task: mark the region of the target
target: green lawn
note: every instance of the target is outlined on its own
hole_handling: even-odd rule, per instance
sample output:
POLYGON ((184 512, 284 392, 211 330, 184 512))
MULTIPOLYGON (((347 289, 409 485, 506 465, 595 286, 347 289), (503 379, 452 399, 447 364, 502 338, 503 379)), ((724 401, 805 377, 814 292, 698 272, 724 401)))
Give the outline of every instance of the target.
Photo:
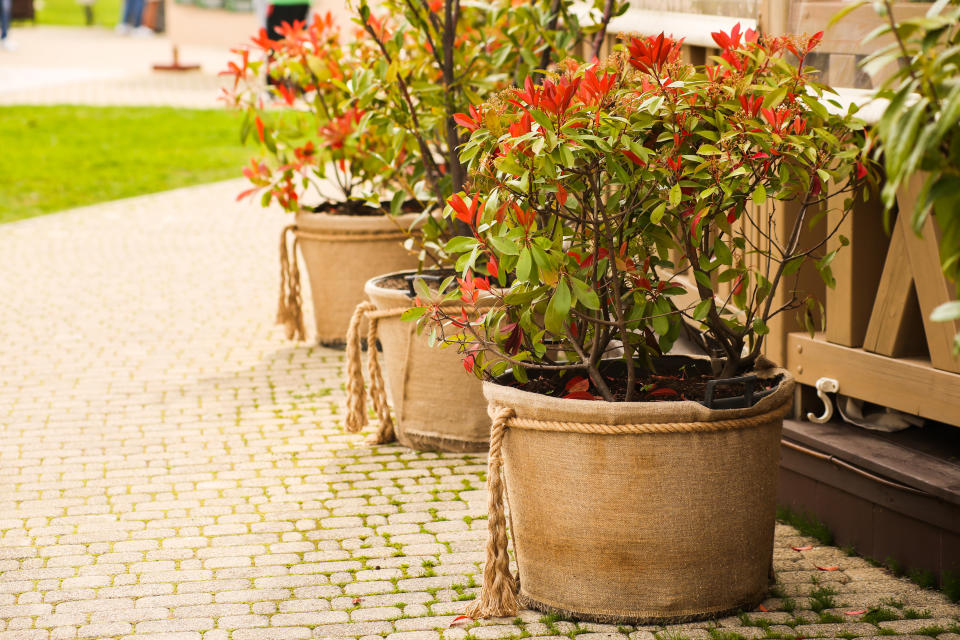
MULTIPOLYGON (((76 0, 35 0, 36 24, 53 25, 66 25, 73 26, 86 24, 84 9, 76 0)), ((94 0, 93 4, 94 24, 103 26, 112 27, 119 23, 122 0, 94 0)))
POLYGON ((240 176, 241 169, 251 154, 239 142, 239 115, 225 111, 143 107, 15 106, 0 109, 0 223, 83 205, 240 176))

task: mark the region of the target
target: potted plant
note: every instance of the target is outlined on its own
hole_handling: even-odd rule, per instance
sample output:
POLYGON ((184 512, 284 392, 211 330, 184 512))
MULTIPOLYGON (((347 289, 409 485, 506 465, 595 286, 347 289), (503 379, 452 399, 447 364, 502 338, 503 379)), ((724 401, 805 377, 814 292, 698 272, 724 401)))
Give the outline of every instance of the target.
POLYGON ((376 55, 361 38, 342 45, 339 29, 329 14, 315 17, 309 25, 297 22, 280 26, 281 40, 270 40, 263 29, 247 48, 236 51, 238 59, 229 63, 227 74, 233 76, 233 85, 225 91, 228 105, 244 111, 243 138, 255 134, 260 151, 243 172, 254 186, 240 194, 239 198, 260 194, 263 207, 275 202, 295 216, 295 223, 284 229, 280 238, 281 278, 278 323, 285 324, 288 338, 304 339, 297 250, 301 251, 309 274, 318 342, 330 346, 341 344, 354 308, 363 298, 362 283, 375 274, 418 265, 416 255, 402 244, 424 220, 423 206, 414 199, 381 203, 382 194, 405 182, 401 165, 383 160, 390 140, 368 111, 359 107, 347 86, 356 82, 360 69, 372 64, 376 55), (288 253, 288 234, 294 237, 288 253))
MULTIPOLYGON (((939 233, 941 263, 946 276, 957 285, 956 296, 960 297, 960 72, 960 0, 951 0, 935 3, 925 16, 897 21, 890 0, 881 0, 872 4, 887 24, 871 33, 871 39, 892 35, 894 40, 863 60, 862 64, 866 69, 877 70, 893 65, 893 70, 876 94, 889 101, 879 122, 871 131, 875 156, 884 166, 886 180, 881 194, 888 213, 895 207, 898 191, 912 179, 921 184, 919 201, 913 209, 911 221, 914 232, 939 233)), ((960 317, 960 300, 951 300, 934 309, 931 319, 955 323, 960 317)), ((837 21, 867 2, 855 2, 838 13, 831 22, 837 21)), ((954 336, 954 353, 960 353, 960 332, 954 336)))
MULTIPOLYGON (((372 66, 359 73, 354 86, 358 106, 382 105, 387 108, 371 108, 370 125, 386 131, 394 144, 386 161, 404 163, 411 175, 394 197, 395 203, 411 197, 434 205, 438 211, 446 206, 448 197, 463 190, 467 176, 457 150, 465 141, 479 114, 463 115, 474 101, 512 85, 516 78, 549 66, 589 33, 599 47, 602 26, 618 11, 613 0, 596 1, 597 26, 581 27, 569 0, 517 4, 509 0, 461 4, 459 0, 387 0, 377 5, 390 19, 377 17, 365 0, 358 5, 359 22, 380 55, 372 66)), ((382 345, 390 392, 397 417, 395 429, 375 354, 370 355, 371 396, 380 419, 377 442, 391 441, 394 437, 409 447, 464 451, 487 449, 489 424, 479 381, 465 374, 455 352, 432 349, 427 341, 417 339, 413 325, 401 323, 400 315, 415 304, 416 291, 404 280, 413 273, 394 273, 370 280, 365 288, 372 302, 361 304, 348 337, 348 395, 347 430, 357 431, 366 425, 365 392, 361 366, 361 318, 375 318, 367 343, 377 337, 382 345), (457 397, 438 402, 435 389, 455 378, 457 397)), ((458 216, 428 220, 417 232, 423 261, 431 266, 463 269, 464 257, 455 265, 448 256, 474 238, 469 218, 476 215, 477 204, 454 199, 458 216)), ((425 278, 443 279, 423 273, 413 280, 426 292, 425 278)), ((484 307, 485 299, 480 295, 469 302, 484 307)))
POLYGON ((610 59, 585 65, 569 64, 538 86, 530 82, 477 108, 476 126, 461 153, 472 177, 471 198, 484 208, 472 221, 475 237, 456 248, 459 268, 487 270, 492 306, 487 312, 448 311, 470 289, 466 280, 449 282, 410 314, 439 341, 458 345, 467 367, 482 376, 493 422, 489 465, 490 531, 483 589, 468 616, 514 616, 518 602, 529 607, 602 622, 673 622, 715 616, 756 605, 766 594, 771 567, 780 430, 792 398, 792 377, 761 358, 766 321, 805 300, 795 291, 787 305, 768 302, 804 262, 813 261, 828 280, 831 255, 799 244, 800 230, 830 202, 847 211, 852 203, 842 200, 863 178, 856 122, 827 110, 829 98, 802 62, 820 38, 763 38, 736 30, 714 36, 723 53, 714 63, 698 69, 679 61, 679 43, 667 37, 632 38, 610 59), (798 218, 791 229, 771 230, 766 200, 799 202, 798 218), (679 357, 668 353, 682 335, 706 350, 708 358, 679 357), (508 501, 520 583, 510 574, 504 507, 508 501), (766 234, 762 243, 753 239, 756 226, 766 234), (800 67, 787 62, 787 51, 800 59, 800 67))

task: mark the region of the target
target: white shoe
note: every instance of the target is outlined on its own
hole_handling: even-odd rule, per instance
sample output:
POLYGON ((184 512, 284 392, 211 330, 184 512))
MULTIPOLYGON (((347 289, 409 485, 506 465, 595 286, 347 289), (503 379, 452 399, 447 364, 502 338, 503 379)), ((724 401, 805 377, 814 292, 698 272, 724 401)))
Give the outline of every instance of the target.
POLYGON ((148 27, 144 26, 138 26, 133 31, 133 36, 138 37, 144 38, 153 37, 156 33, 148 27))
POLYGON ((129 24, 125 23, 118 23, 115 27, 115 32, 120 35, 126 36, 131 34, 132 28, 129 24))
POLYGON ((10 52, 14 52, 18 49, 18 45, 14 42, 8 38, 0 40, 0 49, 10 52))

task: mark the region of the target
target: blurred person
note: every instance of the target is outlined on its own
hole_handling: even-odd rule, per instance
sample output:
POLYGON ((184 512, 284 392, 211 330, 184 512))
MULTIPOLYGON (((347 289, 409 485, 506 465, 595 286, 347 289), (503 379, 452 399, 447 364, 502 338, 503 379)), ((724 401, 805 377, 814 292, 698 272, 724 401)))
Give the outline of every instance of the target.
POLYGON ((0 49, 7 51, 14 51, 17 45, 8 37, 9 35, 12 11, 12 0, 0 0, 0 49))
POLYGON ((154 35, 154 31, 142 24, 143 15, 145 6, 145 0, 124 0, 122 13, 120 22, 117 25, 115 30, 122 35, 150 36, 154 35))

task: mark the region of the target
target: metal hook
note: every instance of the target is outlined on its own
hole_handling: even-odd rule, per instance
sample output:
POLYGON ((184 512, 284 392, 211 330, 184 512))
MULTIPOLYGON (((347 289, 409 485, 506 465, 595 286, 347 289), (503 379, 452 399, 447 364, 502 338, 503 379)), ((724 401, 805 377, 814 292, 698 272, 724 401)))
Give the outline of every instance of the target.
POLYGON ((828 393, 836 393, 839 389, 839 382, 832 378, 822 377, 817 380, 815 385, 818 396, 824 404, 824 415, 818 416, 812 412, 807 412, 807 419, 813 422, 821 424, 828 422, 832 417, 834 408, 832 398, 826 395, 828 393))

